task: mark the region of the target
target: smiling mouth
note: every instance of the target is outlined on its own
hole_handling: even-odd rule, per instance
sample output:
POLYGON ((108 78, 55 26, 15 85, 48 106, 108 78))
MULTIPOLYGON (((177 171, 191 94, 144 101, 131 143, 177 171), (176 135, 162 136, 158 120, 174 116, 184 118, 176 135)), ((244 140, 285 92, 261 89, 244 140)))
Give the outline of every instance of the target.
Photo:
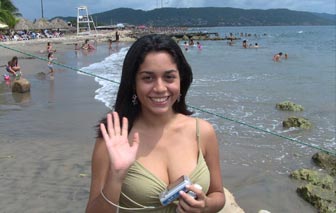
POLYGON ((152 102, 153 101, 155 103, 163 103, 167 101, 169 97, 170 96, 165 96, 167 97, 160 97, 156 98, 152 97, 150 98, 152 102))

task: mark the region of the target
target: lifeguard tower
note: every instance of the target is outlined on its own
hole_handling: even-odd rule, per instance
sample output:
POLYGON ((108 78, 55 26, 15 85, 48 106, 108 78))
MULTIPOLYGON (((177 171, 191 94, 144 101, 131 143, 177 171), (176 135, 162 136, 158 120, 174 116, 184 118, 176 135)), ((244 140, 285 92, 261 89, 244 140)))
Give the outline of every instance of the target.
POLYGON ((77 35, 90 35, 92 34, 91 29, 91 23, 94 29, 94 33, 97 34, 97 33, 94 21, 93 22, 92 16, 89 16, 87 6, 81 6, 77 8, 77 35))

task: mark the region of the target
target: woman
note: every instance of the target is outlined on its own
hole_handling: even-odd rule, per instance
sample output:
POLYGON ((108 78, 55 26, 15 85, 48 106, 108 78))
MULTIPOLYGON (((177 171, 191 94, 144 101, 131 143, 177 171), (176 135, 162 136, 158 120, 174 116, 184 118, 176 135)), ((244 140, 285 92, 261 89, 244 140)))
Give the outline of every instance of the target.
POLYGON ((170 37, 163 35, 148 35, 139 39, 130 47, 123 64, 121 80, 113 112, 108 114, 106 118, 101 120, 100 127, 92 158, 92 176, 90 192, 86 212, 133 212, 138 209, 144 212, 217 212, 223 207, 225 200, 222 183, 219 160, 219 148, 213 127, 206 121, 190 117, 192 113, 186 108, 185 98, 189 87, 192 81, 192 71, 179 46, 170 37), (159 197, 169 184, 173 183, 183 175, 188 175, 193 184, 198 184, 203 188, 200 189, 194 185, 187 186, 187 189, 195 193, 196 199, 184 192, 180 192, 180 196, 178 200, 166 206, 161 205, 159 197))

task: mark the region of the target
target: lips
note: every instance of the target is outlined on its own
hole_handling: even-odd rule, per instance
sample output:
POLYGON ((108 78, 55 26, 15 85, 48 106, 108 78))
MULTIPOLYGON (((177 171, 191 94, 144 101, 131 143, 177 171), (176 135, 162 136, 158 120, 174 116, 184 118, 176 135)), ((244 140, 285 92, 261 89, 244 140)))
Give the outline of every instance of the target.
POLYGON ((160 104, 164 103, 168 100, 169 96, 164 96, 166 97, 151 97, 150 100, 157 104, 160 104))

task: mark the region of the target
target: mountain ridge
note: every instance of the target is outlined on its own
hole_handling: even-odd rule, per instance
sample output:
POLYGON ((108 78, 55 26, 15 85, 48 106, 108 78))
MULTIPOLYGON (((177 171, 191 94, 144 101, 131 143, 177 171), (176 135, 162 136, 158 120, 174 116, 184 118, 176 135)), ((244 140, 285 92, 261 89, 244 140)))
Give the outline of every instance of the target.
MULTIPOLYGON (((170 8, 166 7, 147 11, 128 8, 119 8, 110 10, 103 12, 92 14, 93 20, 99 25, 111 25, 119 23, 124 23, 132 25, 143 25, 159 27, 159 26, 180 27, 203 27, 226 26, 281 26, 304 25, 336 25, 336 15, 321 13, 317 13, 291 10, 287 9, 270 9, 266 10, 256 9, 243 9, 227 7, 215 7, 181 8, 170 8)), ((69 21, 75 22, 77 17, 57 17, 69 21)))

